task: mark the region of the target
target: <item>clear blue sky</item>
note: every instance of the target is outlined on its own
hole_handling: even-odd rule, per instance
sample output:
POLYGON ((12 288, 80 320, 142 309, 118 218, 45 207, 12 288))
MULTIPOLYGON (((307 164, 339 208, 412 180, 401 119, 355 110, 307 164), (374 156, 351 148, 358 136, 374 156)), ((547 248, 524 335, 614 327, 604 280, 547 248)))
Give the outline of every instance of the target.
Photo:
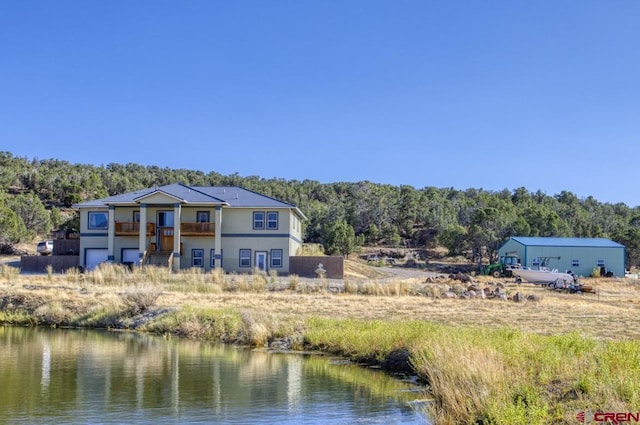
POLYGON ((592 196, 599 201, 640 206, 640 2, 611 0, 531 1, 353 1, 216 1, 212 0, 164 1, 22 1, 0 0, 0 148, 17 156, 89 164, 128 163, 285 179, 355 182, 365 180, 383 184, 500 190, 521 187, 553 195, 567 189, 581 198, 592 196))

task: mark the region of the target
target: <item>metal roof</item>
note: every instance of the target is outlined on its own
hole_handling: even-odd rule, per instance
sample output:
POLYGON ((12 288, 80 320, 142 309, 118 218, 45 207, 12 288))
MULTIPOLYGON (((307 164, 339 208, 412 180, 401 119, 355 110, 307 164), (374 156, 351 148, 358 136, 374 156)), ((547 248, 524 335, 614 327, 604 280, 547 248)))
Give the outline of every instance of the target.
POLYGON ((573 247, 594 247, 609 248, 614 247, 618 248, 624 246, 616 242, 603 238, 593 238, 549 237, 512 237, 511 239, 524 245, 529 246, 550 246, 573 247))
POLYGON ((296 206, 244 188, 235 186, 212 186, 208 187, 196 186, 189 186, 181 184, 172 184, 122 194, 100 199, 75 204, 74 208, 86 208, 105 207, 109 205, 144 203, 144 199, 157 193, 164 194, 184 203, 199 204, 210 204, 241 208, 290 208, 295 210, 302 218, 306 218, 296 206))

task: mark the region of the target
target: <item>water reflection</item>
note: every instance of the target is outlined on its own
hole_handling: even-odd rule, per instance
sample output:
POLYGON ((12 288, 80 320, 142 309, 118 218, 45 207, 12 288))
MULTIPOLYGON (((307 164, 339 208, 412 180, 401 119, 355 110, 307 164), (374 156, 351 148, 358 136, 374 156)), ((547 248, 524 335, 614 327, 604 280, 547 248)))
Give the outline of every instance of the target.
POLYGON ((410 383, 400 382, 382 373, 348 365, 332 365, 326 357, 276 354, 221 345, 112 332, 6 328, 0 329, 0 423, 214 423, 237 424, 258 423, 319 423, 326 424, 359 423, 410 424, 425 423, 425 418, 408 406, 410 401, 420 398, 410 383))

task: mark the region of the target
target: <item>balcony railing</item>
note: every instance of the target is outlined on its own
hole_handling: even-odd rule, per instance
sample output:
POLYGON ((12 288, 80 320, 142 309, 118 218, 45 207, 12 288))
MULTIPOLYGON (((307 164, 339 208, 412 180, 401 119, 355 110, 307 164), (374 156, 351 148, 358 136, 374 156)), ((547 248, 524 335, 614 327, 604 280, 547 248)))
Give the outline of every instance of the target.
MULTIPOLYGON (((140 222, 115 222, 115 236, 135 236, 139 235, 140 231, 140 222)), ((147 223, 146 228, 146 236, 155 236, 155 223, 147 223)))
POLYGON ((181 235, 188 236, 215 236, 215 228, 214 223, 206 222, 183 222, 180 227, 181 235))

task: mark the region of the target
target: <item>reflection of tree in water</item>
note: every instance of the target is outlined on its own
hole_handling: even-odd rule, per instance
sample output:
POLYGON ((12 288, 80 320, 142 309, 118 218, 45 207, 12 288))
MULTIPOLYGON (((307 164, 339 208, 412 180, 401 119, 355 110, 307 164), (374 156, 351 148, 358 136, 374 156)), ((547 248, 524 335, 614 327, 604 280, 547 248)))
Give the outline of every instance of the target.
POLYGON ((205 411, 218 418, 237 417, 259 409, 291 415, 303 414, 310 404, 326 403, 326 397, 348 409, 354 409, 354 400, 360 403, 358 409, 376 410, 375 403, 386 404, 390 398, 401 400, 410 398, 409 385, 400 382, 383 373, 351 365, 333 365, 326 356, 279 354, 186 340, 169 340, 137 334, 107 332, 0 328, 0 343, 4 348, 0 355, 0 364, 12 366, 0 368, 0 421, 36 411, 55 412, 57 419, 78 414, 78 409, 95 409, 97 415, 116 410, 147 411, 170 417, 179 417, 188 411, 205 411))

